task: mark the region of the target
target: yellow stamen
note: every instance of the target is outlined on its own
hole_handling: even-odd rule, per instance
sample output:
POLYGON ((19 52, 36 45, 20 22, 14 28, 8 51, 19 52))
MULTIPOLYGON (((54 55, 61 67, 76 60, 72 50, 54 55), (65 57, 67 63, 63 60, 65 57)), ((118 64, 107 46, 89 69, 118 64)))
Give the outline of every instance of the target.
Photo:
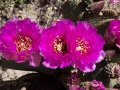
POLYGON ((62 37, 57 36, 54 41, 53 44, 53 49, 55 53, 56 53, 60 52, 64 54, 66 51, 66 44, 64 40, 63 41, 62 37))
POLYGON ((76 41, 76 44, 79 46, 76 47, 76 51, 80 51, 81 53, 79 54, 83 55, 84 53, 88 53, 87 52, 90 47, 88 44, 88 42, 83 40, 83 38, 81 41, 79 37, 76 41))
POLYGON ((32 41, 30 38, 26 37, 25 37, 18 35, 18 39, 16 41, 15 39, 16 48, 18 52, 22 51, 26 51, 27 53, 28 49, 33 45, 31 45, 32 41))

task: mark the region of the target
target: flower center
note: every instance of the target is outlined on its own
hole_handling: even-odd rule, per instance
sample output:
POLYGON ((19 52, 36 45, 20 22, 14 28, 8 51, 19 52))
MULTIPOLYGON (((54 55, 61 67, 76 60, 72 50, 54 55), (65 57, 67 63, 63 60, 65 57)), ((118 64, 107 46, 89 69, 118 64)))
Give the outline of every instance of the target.
POLYGON ((56 53, 60 52, 64 54, 67 50, 67 46, 65 42, 62 37, 58 36, 57 36, 54 41, 53 44, 53 49, 55 53, 56 53))
POLYGON ((18 52, 22 51, 26 51, 27 53, 28 49, 33 45, 31 45, 32 41, 30 38, 26 37, 25 37, 18 35, 18 39, 16 40, 15 41, 16 47, 18 48, 16 48, 18 52))
POLYGON ((90 47, 88 44, 88 42, 83 40, 83 38, 81 41, 79 37, 76 41, 76 44, 79 46, 76 47, 76 51, 80 51, 80 54, 83 55, 84 53, 88 53, 87 52, 90 47))

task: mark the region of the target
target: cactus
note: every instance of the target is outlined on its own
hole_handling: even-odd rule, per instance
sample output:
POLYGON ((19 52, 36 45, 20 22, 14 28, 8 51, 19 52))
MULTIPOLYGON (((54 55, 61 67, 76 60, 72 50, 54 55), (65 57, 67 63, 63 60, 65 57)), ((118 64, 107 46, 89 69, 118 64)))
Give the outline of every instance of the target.
MULTIPOLYGON (((64 3, 63 8, 63 18, 70 19, 75 23, 78 21, 87 21, 92 24, 92 25, 98 29, 98 33, 102 35, 104 35, 105 32, 111 20, 116 19, 118 18, 118 14, 115 10, 109 9, 103 9, 104 1, 105 0, 81 0, 81 2, 78 2, 74 0, 68 0, 64 3)), ((117 67, 118 66, 120 65, 116 64, 119 60, 118 59, 118 55, 117 57, 117 61, 116 58, 115 52, 111 54, 109 53, 106 56, 106 57, 101 63, 97 64, 96 70, 90 73, 85 73, 83 78, 85 78, 82 80, 88 80, 90 81, 94 79, 101 80, 105 84, 103 85, 109 86, 110 80, 110 78, 118 78, 119 76, 119 72, 117 75, 115 72, 117 71, 115 71, 117 67), (111 76, 105 79, 107 80, 105 80, 99 77, 105 77, 106 75, 111 76), (112 69, 114 68, 114 70, 110 70, 112 69), (114 74, 111 73, 113 73, 114 71, 114 74), (109 54, 111 55, 108 55, 109 54)), ((109 48, 104 47, 105 50, 109 50, 109 48)), ((81 87, 81 86, 84 87, 84 85, 82 84, 78 85, 81 87)), ((106 51, 109 52, 110 52, 111 51, 106 51)))
POLYGON ((116 84, 115 83, 114 88, 116 88, 120 90, 120 82, 116 84))
MULTIPOLYGON (((99 7, 99 3, 100 1, 97 2, 95 2, 92 0, 83 0, 79 3, 74 0, 69 0, 65 2, 63 6, 63 17, 69 19, 70 19, 76 23, 76 21, 87 21, 92 24, 92 25, 98 29, 98 33, 102 34, 103 35, 105 31, 106 30, 109 23, 112 19, 118 18, 118 14, 115 10, 107 9, 103 9, 102 11, 102 7, 101 7, 99 7), (99 11, 95 12, 94 10, 98 9, 97 10, 99 9, 99 11), (96 6, 95 5, 95 4, 98 4, 98 7, 96 6), (94 3, 95 3, 94 6, 93 3, 94 3)), ((100 5, 102 6, 101 4, 104 4, 104 1, 101 1, 101 2, 100 5)))
POLYGON ((104 69, 105 73, 108 74, 109 77, 114 78, 118 78, 120 75, 120 69, 119 71, 120 67, 119 64, 115 63, 109 63, 111 64, 107 64, 104 69))
POLYGON ((106 65, 112 62, 112 59, 115 54, 116 51, 114 50, 108 50, 107 49, 106 54, 104 61, 105 65, 106 65))

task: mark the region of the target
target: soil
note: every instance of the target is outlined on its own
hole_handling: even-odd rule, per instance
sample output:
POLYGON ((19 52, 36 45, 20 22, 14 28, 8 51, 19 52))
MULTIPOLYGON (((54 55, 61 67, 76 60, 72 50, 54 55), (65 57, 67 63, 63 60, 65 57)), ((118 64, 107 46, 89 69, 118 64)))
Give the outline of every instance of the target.
POLYGON ((32 18, 30 19, 39 23, 39 24, 45 26, 49 26, 51 22, 53 22, 55 20, 62 18, 62 7, 61 7, 65 1, 66 0, 2 0, 5 2, 1 2, 0 9, 0 26, 4 25, 5 22, 10 19, 16 16, 22 18, 22 19, 25 18, 32 18))

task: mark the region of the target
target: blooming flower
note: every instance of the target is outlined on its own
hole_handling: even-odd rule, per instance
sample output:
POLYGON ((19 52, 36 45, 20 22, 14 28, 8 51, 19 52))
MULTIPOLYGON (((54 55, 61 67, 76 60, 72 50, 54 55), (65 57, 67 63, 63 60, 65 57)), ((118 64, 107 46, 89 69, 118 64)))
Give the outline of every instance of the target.
POLYGON ((95 63, 97 63, 101 61, 103 58, 104 60, 105 54, 105 52, 103 50, 103 46, 105 42, 101 35, 99 35, 97 34, 97 30, 91 26, 91 25, 84 21, 85 22, 81 22, 79 21, 78 20, 77 25, 75 29, 71 31, 71 34, 69 34, 67 39, 70 40, 70 49, 73 54, 74 58, 74 61, 72 65, 76 68, 79 68, 81 71, 86 72, 93 72, 91 71, 95 70, 95 63))
POLYGON ((7 22, 2 28, 1 26, 0 41, 0 52, 3 53, 2 56, 3 57, 7 60, 15 60, 17 63, 24 62, 27 60, 31 63, 28 63, 32 66, 38 66, 40 63, 41 57, 39 53, 40 53, 38 46, 39 45, 40 33, 39 34, 40 30, 40 29, 38 24, 34 22, 31 22, 29 18, 25 18, 24 20, 19 20, 18 18, 14 18, 8 21, 7 22))
POLYGON ((94 80, 92 82, 91 80, 90 87, 89 86, 90 90, 105 90, 105 88, 103 84, 102 83, 102 82, 94 80))
POLYGON ((104 36, 106 40, 106 43, 110 45, 114 46, 115 43, 117 47, 120 48, 120 20, 115 19, 111 21, 106 32, 104 36))
POLYGON ((72 61, 71 53, 69 47, 68 42, 71 41, 67 39, 67 36, 68 32, 72 30, 74 25, 73 23, 68 20, 59 20, 61 21, 57 21, 50 26, 49 28, 45 29, 41 32, 40 49, 41 52, 44 57, 44 60, 43 65, 49 68, 54 68, 54 69, 58 67, 63 68, 70 65, 72 61))
POLYGON ((115 35, 119 35, 120 33, 120 20, 114 19, 113 21, 112 19, 109 25, 107 30, 113 34, 115 35))

